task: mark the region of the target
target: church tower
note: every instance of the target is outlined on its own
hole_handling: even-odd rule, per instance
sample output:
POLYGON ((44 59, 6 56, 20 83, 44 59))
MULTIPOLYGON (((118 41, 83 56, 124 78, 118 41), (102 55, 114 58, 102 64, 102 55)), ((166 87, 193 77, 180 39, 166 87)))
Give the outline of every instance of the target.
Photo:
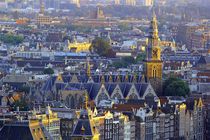
POLYGON ((45 11, 44 3, 43 0, 40 0, 40 12, 39 13, 44 15, 45 11))
POLYGON ((155 90, 158 95, 162 94, 162 66, 163 64, 161 58, 161 50, 159 46, 160 38, 159 40, 158 32, 158 28, 157 21, 155 13, 153 13, 153 17, 151 22, 150 25, 148 39, 148 45, 146 49, 145 69, 145 73, 146 81, 151 83, 151 84, 155 90))

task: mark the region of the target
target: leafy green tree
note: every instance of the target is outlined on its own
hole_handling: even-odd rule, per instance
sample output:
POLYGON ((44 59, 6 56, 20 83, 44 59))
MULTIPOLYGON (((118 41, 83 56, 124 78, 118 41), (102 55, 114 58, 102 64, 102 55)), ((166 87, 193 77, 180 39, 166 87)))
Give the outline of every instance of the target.
POLYGON ((130 28, 128 24, 120 24, 118 27, 123 31, 127 31, 132 29, 131 26, 130 28))
POLYGON ((136 63, 135 59, 133 57, 127 56, 129 57, 124 57, 120 60, 115 62, 113 62, 112 66, 116 68, 127 68, 129 65, 134 64, 136 63))
POLYGON ((48 75, 54 74, 54 70, 51 68, 45 68, 43 72, 45 74, 50 74, 48 75))
POLYGON ((118 61, 116 62, 112 62, 114 63, 110 66, 112 66, 118 69, 121 68, 126 68, 128 66, 124 66, 126 65, 122 63, 124 62, 118 61))
POLYGON ((72 25, 68 25, 67 28, 68 30, 82 32, 87 33, 91 32, 91 27, 86 26, 72 25))
POLYGON ((122 60, 124 63, 131 64, 135 64, 135 59, 133 57, 129 56, 127 57, 123 57, 122 60))
POLYGON ((188 84, 182 80, 178 78, 174 77, 171 77, 167 79, 164 83, 163 89, 165 97, 166 96, 182 96, 184 97, 188 95, 190 91, 188 84))
POLYGON ((7 33, 8 34, 1 34, 0 36, 0 40, 5 43, 10 44, 16 45, 23 42, 24 38, 23 36, 11 34, 7 33))
POLYGON ((107 57, 107 55, 108 57, 111 50, 111 45, 105 40, 101 38, 97 37, 98 38, 95 38, 92 42, 90 49, 91 52, 94 52, 101 56, 107 57))
POLYGON ((144 60, 146 56, 146 53, 142 53, 138 54, 138 56, 136 58, 136 62, 140 62, 144 60))

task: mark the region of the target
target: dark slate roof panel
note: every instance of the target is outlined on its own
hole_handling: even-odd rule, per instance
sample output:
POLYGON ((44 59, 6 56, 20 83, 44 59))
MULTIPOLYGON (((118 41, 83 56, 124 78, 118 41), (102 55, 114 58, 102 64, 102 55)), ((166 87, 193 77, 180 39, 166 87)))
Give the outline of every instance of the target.
POLYGON ((92 130, 91 128, 91 124, 89 119, 88 112, 87 110, 82 110, 79 118, 75 127, 73 131, 72 136, 93 136, 92 130), (82 128, 84 128, 83 132, 82 129, 82 128))
POLYGON ((139 92, 140 97, 142 97, 146 90, 148 86, 148 84, 146 83, 145 83, 141 84, 141 86, 139 92))
POLYGON ((83 135, 88 136, 92 136, 92 133, 90 124, 89 120, 79 120, 76 126, 74 132, 73 130, 72 136, 82 136, 83 135), (82 127, 84 127, 84 132, 81 131, 82 127))
POLYGON ((30 128, 27 126, 15 126, 5 125, 0 132, 0 140, 33 140, 32 133, 31 135, 30 128))
POLYGON ((115 83, 111 83, 109 84, 105 84, 105 87, 109 95, 110 97, 116 87, 118 85, 115 83))
POLYGON ((92 84, 92 88, 91 86, 89 93, 89 96, 92 100, 95 99, 100 89, 101 85, 102 84, 96 83, 92 84))

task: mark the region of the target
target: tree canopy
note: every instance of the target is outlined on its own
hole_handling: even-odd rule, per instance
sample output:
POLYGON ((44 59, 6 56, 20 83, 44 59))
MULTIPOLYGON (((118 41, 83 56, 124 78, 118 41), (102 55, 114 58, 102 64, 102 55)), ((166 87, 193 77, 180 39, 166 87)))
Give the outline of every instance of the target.
POLYGON ((127 56, 129 57, 124 57, 120 60, 115 62, 113 62, 112 66, 116 68, 127 68, 129 65, 134 64, 136 63, 135 59, 133 57, 127 56))
POLYGON ((15 35, 7 33, 8 34, 1 34, 0 37, 0 41, 4 42, 4 43, 16 45, 23 42, 24 37, 19 35, 15 35))
POLYGON ((54 70, 51 68, 45 68, 43 72, 45 74, 54 74, 54 70))
POLYGON ((174 77, 171 77, 167 79, 164 83, 163 89, 165 97, 166 96, 182 96, 184 97, 188 95, 190 91, 188 84, 184 81, 178 78, 174 77))
POLYGON ((92 42, 90 49, 90 51, 96 53, 101 56, 106 57, 114 57, 115 55, 115 54, 112 50, 111 45, 105 40, 101 38, 97 37, 98 38, 95 38, 92 42))
POLYGON ((146 53, 145 52, 143 53, 138 54, 137 59, 136 57, 136 62, 142 62, 146 57, 146 53))

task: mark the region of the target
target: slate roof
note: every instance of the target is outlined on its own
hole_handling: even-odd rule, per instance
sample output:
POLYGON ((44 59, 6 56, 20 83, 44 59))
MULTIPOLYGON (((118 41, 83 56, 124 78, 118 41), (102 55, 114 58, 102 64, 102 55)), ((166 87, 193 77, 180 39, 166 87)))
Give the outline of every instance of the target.
MULTIPOLYGON (((134 76, 132 75, 128 75, 128 81, 126 81, 126 75, 119 75, 120 79, 121 79, 120 82, 117 81, 118 77, 118 75, 112 75, 112 79, 113 83, 114 83, 118 82, 119 83, 129 83, 133 82, 134 76)), ((44 91, 51 91, 53 86, 54 85, 56 80, 56 76, 53 76, 49 78, 43 86, 42 89, 44 91)), ((101 83, 101 80, 102 76, 104 76, 105 83, 110 83, 111 85, 112 81, 111 83, 109 79, 110 77, 110 75, 94 75, 92 77, 94 83, 101 83)), ((76 75, 79 82, 80 83, 87 83, 89 79, 89 77, 85 74, 81 74, 83 75, 76 75)), ((72 78, 75 75, 62 75, 63 83, 66 84, 71 82, 72 78)), ((136 78, 136 82, 139 83, 141 82, 142 77, 141 75, 137 75, 136 78)), ((119 87, 124 88, 124 84, 122 87, 122 85, 119 87)))
POLYGON ((92 127, 93 127, 90 121, 90 119, 88 115, 88 111, 84 109, 85 110, 82 110, 79 118, 75 127, 74 128, 72 135, 72 137, 85 136, 93 137, 92 136, 94 135, 92 131, 92 127), (83 131, 81 130, 84 129, 83 131))
POLYGON ((7 76, 3 78, 3 82, 6 83, 27 83, 29 79, 29 76, 31 75, 25 75, 19 74, 21 75, 5 75, 7 76))
POLYGON ((203 56, 202 55, 198 61, 198 64, 206 64, 207 63, 205 57, 203 56))
POLYGON ((65 61, 54 61, 48 60, 36 59, 38 60, 33 59, 30 59, 26 60, 19 60, 15 63, 17 63, 17 66, 22 67, 24 67, 28 65, 31 67, 44 67, 48 65, 49 64, 51 64, 57 66, 61 66, 61 67, 65 65, 64 62, 65 61))
MULTIPOLYGON (((80 83, 69 83, 64 90, 74 89, 83 90, 81 89, 86 89, 88 93, 90 98, 91 98, 91 101, 93 98, 94 100, 97 95, 100 89, 102 84, 100 83, 84 83, 86 84, 80 83)), ((109 95, 110 96, 111 96, 114 90, 117 86, 118 84, 120 88, 125 99, 129 93, 130 90, 133 84, 131 83, 105 83, 104 85, 109 95)), ((148 86, 148 84, 146 83, 138 83, 133 85, 135 86, 135 87, 140 97, 142 97, 146 90, 148 86)))
POLYGON ((20 125, 16 124, 18 125, 12 124, 14 125, 7 124, 5 125, 4 125, 0 132, 0 139, 3 140, 33 140, 32 133, 31 135, 30 129, 28 124, 22 125, 20 125))

